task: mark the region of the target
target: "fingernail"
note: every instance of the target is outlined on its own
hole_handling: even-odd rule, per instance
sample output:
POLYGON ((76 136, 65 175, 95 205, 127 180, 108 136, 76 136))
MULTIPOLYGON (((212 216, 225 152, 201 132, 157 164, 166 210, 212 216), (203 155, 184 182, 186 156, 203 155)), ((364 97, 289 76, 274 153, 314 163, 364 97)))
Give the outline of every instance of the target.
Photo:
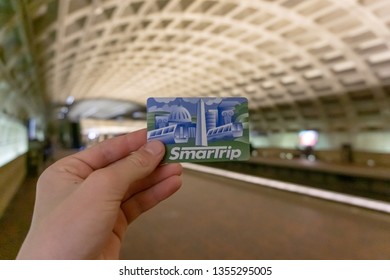
POLYGON ((164 149, 164 145, 161 142, 157 141, 151 141, 146 144, 144 148, 150 153, 153 155, 158 155, 162 153, 164 149))

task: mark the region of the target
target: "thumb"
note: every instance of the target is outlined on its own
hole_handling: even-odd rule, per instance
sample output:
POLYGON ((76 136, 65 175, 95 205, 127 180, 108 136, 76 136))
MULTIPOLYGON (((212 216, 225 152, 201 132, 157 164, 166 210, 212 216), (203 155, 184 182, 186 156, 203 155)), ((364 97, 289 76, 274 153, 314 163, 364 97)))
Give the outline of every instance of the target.
MULTIPOLYGON (((123 159, 123 162, 118 162, 118 165, 122 164, 129 170, 124 174, 128 174, 128 180, 137 180, 142 178, 150 174, 159 164, 164 154, 165 150, 165 146, 161 142, 157 141, 153 141, 147 143, 138 150, 132 153, 127 157, 123 159), (129 172, 130 170, 135 172, 129 172)), ((115 168, 119 168, 116 165, 115 168)))
POLYGON ((102 195, 106 198, 113 198, 120 201, 126 193, 132 190, 127 190, 131 184, 146 177, 153 172, 162 160, 165 151, 165 147, 160 141, 152 141, 147 143, 139 149, 128 156, 113 163, 104 168, 95 171, 84 181, 84 185, 93 187, 93 193, 96 195, 102 195))

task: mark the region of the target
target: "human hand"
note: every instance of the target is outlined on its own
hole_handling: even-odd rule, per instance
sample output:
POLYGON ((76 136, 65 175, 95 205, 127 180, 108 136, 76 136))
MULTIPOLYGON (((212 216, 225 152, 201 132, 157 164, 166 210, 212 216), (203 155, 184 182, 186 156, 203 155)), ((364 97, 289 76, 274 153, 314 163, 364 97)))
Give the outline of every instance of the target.
POLYGON ((33 218, 30 230, 18 255, 18 259, 114 259, 119 258, 120 249, 127 226, 142 213, 151 208, 177 191, 181 185, 181 176, 182 168, 180 164, 159 165, 164 153, 165 148, 161 142, 153 141, 146 144, 146 130, 141 130, 126 135, 114 138, 98 144, 91 148, 62 159, 50 166, 40 177, 37 184, 37 192, 33 218))

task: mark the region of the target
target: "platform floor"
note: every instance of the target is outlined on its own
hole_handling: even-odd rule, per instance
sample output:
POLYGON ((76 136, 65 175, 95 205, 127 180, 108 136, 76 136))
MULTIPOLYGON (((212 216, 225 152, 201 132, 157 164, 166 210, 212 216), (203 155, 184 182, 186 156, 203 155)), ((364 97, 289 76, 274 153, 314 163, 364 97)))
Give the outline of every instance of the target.
POLYGON ((184 174, 184 181, 182 189, 168 200, 139 218, 129 230, 122 254, 123 259, 390 259, 390 215, 382 213, 259 186, 186 170, 184 174))
MULTIPOLYGON (((178 193, 140 217, 129 228, 121 256, 124 259, 390 259, 390 215, 373 211, 263 187, 186 170, 183 176, 183 186, 178 193)), ((34 200, 36 178, 29 177, 21 188, 0 222, 0 259, 14 259, 27 231, 34 200)))

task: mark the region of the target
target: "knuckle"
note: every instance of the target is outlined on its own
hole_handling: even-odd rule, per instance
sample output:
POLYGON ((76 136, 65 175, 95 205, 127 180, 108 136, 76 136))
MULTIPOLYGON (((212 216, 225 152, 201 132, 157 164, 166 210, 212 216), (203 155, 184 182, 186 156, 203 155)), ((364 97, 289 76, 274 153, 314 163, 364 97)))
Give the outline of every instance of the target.
POLYGON ((128 157, 128 161, 135 167, 140 168, 144 168, 149 166, 150 164, 151 158, 146 155, 147 154, 140 151, 139 151, 132 154, 128 157))
POLYGON ((107 172, 107 170, 105 169, 99 169, 92 173, 91 179, 95 180, 93 181, 101 185, 108 185, 112 184, 116 182, 118 178, 115 173, 111 172, 107 172))

